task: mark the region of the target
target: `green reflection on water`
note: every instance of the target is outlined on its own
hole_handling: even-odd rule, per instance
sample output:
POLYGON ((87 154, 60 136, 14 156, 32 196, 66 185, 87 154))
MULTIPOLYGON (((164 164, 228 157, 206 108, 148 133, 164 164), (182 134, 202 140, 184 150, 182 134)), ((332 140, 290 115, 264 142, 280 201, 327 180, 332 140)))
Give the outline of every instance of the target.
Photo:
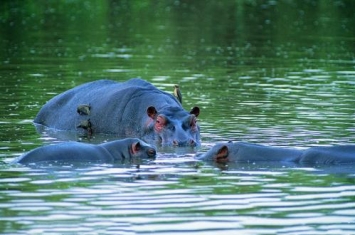
MULTIPOLYGON (((38 3, 30 1, 3 1, 1 18, 2 46, 8 49, 1 52, 2 60, 9 60, 9 66, 24 60, 32 65, 39 66, 43 63, 61 68, 67 73, 71 71, 84 72, 93 65, 97 69, 107 67, 108 63, 96 63, 103 58, 91 57, 94 53, 105 54, 104 60, 111 57, 113 65, 134 69, 139 76, 163 71, 172 73, 176 70, 189 69, 205 73, 217 68, 241 72, 251 67, 275 67, 279 68, 300 65, 312 65, 318 59, 339 59, 339 54, 343 53, 341 60, 352 59, 353 43, 354 33, 352 29, 354 18, 351 9, 355 5, 351 0, 329 4, 324 1, 316 1, 308 3, 284 1, 274 2, 248 1, 226 1, 221 3, 200 1, 102 1, 94 3, 83 1, 67 1, 38 3), (133 50, 130 60, 114 49, 128 48, 133 50)), ((322 67, 328 65, 325 61, 322 67)))
MULTIPOLYGON (((20 141, 29 137, 32 141, 36 134, 30 122, 44 103, 55 95, 81 83, 102 78, 109 78, 122 81, 132 77, 143 77, 171 93, 173 84, 179 83, 184 95, 184 108, 189 109, 197 104, 203 108, 200 121, 208 135, 215 133, 230 138, 261 138, 249 136, 250 128, 260 129, 267 137, 282 138, 285 132, 295 132, 299 128, 306 131, 329 129, 328 135, 338 128, 346 132, 340 132, 338 137, 350 138, 352 125, 349 121, 353 112, 351 106, 354 72, 354 30, 355 18, 352 11, 355 5, 353 1, 328 2, 324 1, 260 1, 247 0, 218 2, 210 1, 101 1, 97 2, 83 1, 44 1, 40 2, 26 1, 1 1, 0 6, 0 34, 1 90, 4 96, 1 100, 1 122, 6 123, 0 136, 2 140, 20 141)), ((326 138, 321 135, 313 138, 326 138)))
MULTIPOLYGON (((355 1, 275 1, 253 0, 219 1, 130 1, 79 1, 28 1, 1 0, 0 5, 0 119, 0 158, 10 158, 50 141, 37 135, 31 122, 42 105, 55 95, 79 84, 101 78, 109 78, 120 81, 133 77, 142 77, 171 93, 175 83, 180 84, 186 110, 198 104, 201 108, 200 120, 205 143, 211 144, 218 140, 239 139, 260 143, 302 146, 354 142, 353 108, 354 78, 355 1)), ((281 202, 289 201, 286 196, 292 196, 297 208, 297 194, 308 196, 306 192, 293 190, 298 187, 309 189, 310 196, 317 193, 313 188, 355 184, 349 176, 307 173, 302 170, 276 170, 278 174, 261 175, 253 177, 226 168, 224 173, 207 164, 191 176, 183 175, 187 167, 167 164, 154 173, 142 171, 142 183, 134 179, 129 171, 114 176, 110 173, 95 175, 95 180, 82 176, 58 176, 29 170, 9 172, 7 166, 1 165, 1 177, 10 180, 1 185, 2 218, 7 217, 0 225, 0 231, 10 232, 34 226, 39 222, 39 230, 68 224, 68 217, 53 221, 56 215, 69 212, 66 204, 57 204, 56 210, 31 211, 11 209, 21 191, 31 194, 35 199, 43 196, 43 206, 54 207, 51 203, 66 200, 78 203, 78 208, 71 208, 75 218, 70 220, 77 227, 93 229, 102 226, 90 223, 92 218, 117 225, 118 218, 131 215, 108 216, 110 212, 123 213, 114 204, 100 207, 90 204, 103 196, 97 189, 108 189, 108 200, 120 199, 121 189, 135 192, 124 196, 124 200, 143 192, 151 200, 166 194, 174 196, 179 189, 189 191, 188 198, 203 197, 206 201, 210 195, 216 203, 211 206, 184 208, 183 198, 169 201, 155 217, 172 217, 170 223, 180 215, 191 221, 198 216, 226 216, 238 214, 254 218, 260 213, 260 218, 279 218, 279 229, 287 228, 281 222, 293 215, 293 210, 277 211, 283 206, 276 203, 265 207, 256 204, 245 207, 236 205, 232 196, 245 194, 245 200, 253 194, 262 195, 265 190, 281 202), (152 176, 149 182, 164 182, 159 187, 145 183, 144 173, 152 176), (98 214, 88 215, 79 213, 88 208, 98 214), (173 167, 178 174, 163 174, 173 167), (87 199, 77 194, 82 190, 87 193, 87 199), (120 178, 136 182, 125 184, 120 178), (102 208, 107 209, 106 214, 99 213, 102 208), (47 216, 53 216, 50 221, 46 222, 47 216), (230 211, 228 202, 235 209, 230 211), (164 185, 165 180, 174 183, 164 185), (11 179, 23 180, 12 183, 11 179), (219 204, 225 208, 212 207, 219 204)), ((353 188, 345 188, 351 195, 336 194, 336 200, 321 200, 319 209, 309 209, 309 213, 330 214, 337 211, 326 206, 330 203, 354 201, 353 188)), ((245 225, 265 230, 269 224, 245 225)), ((148 206, 142 197, 141 205, 148 206)), ((130 216, 139 216, 140 210, 130 216)), ((307 217, 303 221, 307 227, 307 217)))
MULTIPOLYGON (((351 121, 353 112, 354 72, 354 32, 352 27, 355 22, 353 1, 260 1, 255 0, 214 2, 210 1, 111 1, 98 2, 82 1, 1 1, 0 6, 0 34, 1 90, 4 95, 0 102, 2 129, 0 139, 4 141, 20 141, 29 137, 31 141, 38 141, 31 122, 42 105, 55 95, 79 84, 101 78, 109 78, 121 81, 133 77, 142 77, 171 93, 173 84, 179 83, 184 95, 184 106, 187 110, 197 104, 203 109, 199 118, 205 136, 212 136, 216 139, 246 139, 259 141, 263 139, 274 142, 280 139, 283 144, 290 139, 303 141, 302 133, 309 132, 315 143, 329 143, 338 139, 352 140, 353 125, 351 121)), ((21 146, 20 151, 31 147, 21 146)))

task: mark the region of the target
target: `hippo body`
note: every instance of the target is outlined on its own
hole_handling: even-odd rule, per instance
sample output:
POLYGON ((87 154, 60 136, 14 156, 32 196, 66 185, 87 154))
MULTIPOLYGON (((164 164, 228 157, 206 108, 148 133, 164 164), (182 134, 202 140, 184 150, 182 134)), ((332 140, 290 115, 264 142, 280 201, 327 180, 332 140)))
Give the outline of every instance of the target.
POLYGON ((306 150, 266 146, 242 142, 237 142, 235 143, 229 142, 227 143, 218 143, 205 153, 196 155, 197 159, 210 161, 223 162, 253 163, 258 162, 275 162, 292 163, 304 165, 335 165, 340 164, 355 163, 355 145, 334 146, 324 147, 312 147, 306 150))
POLYGON ((160 143, 164 145, 196 145, 200 144, 200 129, 196 121, 196 119, 199 114, 199 108, 195 107, 188 113, 174 96, 158 89, 151 84, 141 79, 132 79, 121 83, 109 80, 100 80, 83 84, 58 95, 51 99, 41 108, 34 121, 35 123, 59 130, 77 131, 82 132, 84 128, 88 130, 88 134, 97 133, 115 134, 121 137, 137 137, 149 142, 160 143), (84 103, 90 108, 88 114, 84 113, 78 111, 78 107, 82 107, 84 103), (91 125, 86 128, 82 123, 91 125))
POLYGON ((110 163, 132 161, 149 158, 154 158, 156 154, 156 150, 154 146, 152 146, 137 138, 126 138, 128 139, 117 140, 97 145, 77 142, 67 142, 39 147, 15 159, 13 163, 28 164, 32 163, 49 162, 54 161, 59 162, 102 163, 110 163))
POLYGON ((331 146, 313 147, 308 149, 304 151, 299 160, 300 163, 304 165, 337 165, 351 163, 355 163, 355 145, 340 145, 336 146, 331 146))

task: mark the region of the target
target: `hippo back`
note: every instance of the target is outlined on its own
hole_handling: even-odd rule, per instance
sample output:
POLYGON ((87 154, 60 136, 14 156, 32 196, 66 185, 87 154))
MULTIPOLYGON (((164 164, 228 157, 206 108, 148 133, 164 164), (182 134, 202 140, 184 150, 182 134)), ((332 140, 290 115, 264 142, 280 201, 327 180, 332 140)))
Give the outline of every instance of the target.
POLYGON ((49 127, 61 130, 76 130, 81 121, 86 119, 90 121, 93 131, 99 133, 110 133, 125 136, 133 136, 140 137, 142 130, 141 123, 147 120, 146 110, 148 106, 154 106, 159 109, 169 106, 182 108, 180 103, 171 95, 158 89, 146 81, 139 79, 133 79, 120 83, 109 80, 100 80, 88 83, 78 86, 58 95, 46 103, 42 108, 33 122, 49 127), (91 107, 90 115, 79 115, 76 108, 81 104, 87 104, 91 107))
POLYGON ((348 164, 350 163, 355 164, 355 145, 340 145, 336 146, 329 146, 313 147, 306 150, 302 155, 300 162, 305 165, 335 165, 348 164))
POLYGON ((110 153, 105 149, 99 146, 89 144, 74 142, 62 142, 64 143, 50 145, 39 147, 29 152, 24 154, 17 159, 15 159, 13 163, 28 164, 32 163, 47 162, 55 161, 68 162, 91 162, 112 163, 114 160, 110 153))

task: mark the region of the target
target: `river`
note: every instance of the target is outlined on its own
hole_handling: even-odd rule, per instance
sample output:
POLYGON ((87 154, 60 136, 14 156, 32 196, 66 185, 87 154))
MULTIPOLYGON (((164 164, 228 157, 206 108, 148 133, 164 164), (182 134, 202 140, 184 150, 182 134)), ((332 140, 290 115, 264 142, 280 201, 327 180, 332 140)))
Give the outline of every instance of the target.
MULTIPOLYGON (((92 1, 25 1, 1 1, 0 6, 0 154, 0 232, 4 234, 272 234, 355 234, 355 166, 292 167, 272 164, 215 164, 193 160, 194 153, 206 151, 217 142, 230 141, 244 141, 273 146, 299 148, 355 143, 354 112, 355 74, 355 30, 355 1, 290 1, 286 0, 194 1, 127 1, 122 0, 92 1), (32 167, 15 166, 8 163, 25 152, 40 146, 64 141, 50 135, 36 132, 33 120, 42 105, 55 95, 83 83, 105 78, 123 82, 133 77, 143 78, 163 90, 172 93, 174 84, 179 84, 183 95, 183 107, 188 110, 197 105, 201 111, 198 120, 201 128, 202 144, 196 148, 173 148, 159 147, 157 160, 144 162, 138 169, 136 165, 52 165, 32 167)), ((95 136, 91 139, 77 137, 78 141, 98 143, 114 137, 95 136)))

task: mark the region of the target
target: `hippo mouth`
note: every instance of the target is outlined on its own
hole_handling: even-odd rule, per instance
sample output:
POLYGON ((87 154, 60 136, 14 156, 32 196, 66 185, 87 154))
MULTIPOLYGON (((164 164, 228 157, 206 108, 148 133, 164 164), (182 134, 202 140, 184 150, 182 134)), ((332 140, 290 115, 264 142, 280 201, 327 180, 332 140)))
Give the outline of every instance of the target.
POLYGON ((176 147, 192 146, 196 146, 197 145, 195 141, 191 139, 192 140, 184 141, 180 141, 180 142, 176 140, 174 140, 172 141, 172 145, 176 147))

